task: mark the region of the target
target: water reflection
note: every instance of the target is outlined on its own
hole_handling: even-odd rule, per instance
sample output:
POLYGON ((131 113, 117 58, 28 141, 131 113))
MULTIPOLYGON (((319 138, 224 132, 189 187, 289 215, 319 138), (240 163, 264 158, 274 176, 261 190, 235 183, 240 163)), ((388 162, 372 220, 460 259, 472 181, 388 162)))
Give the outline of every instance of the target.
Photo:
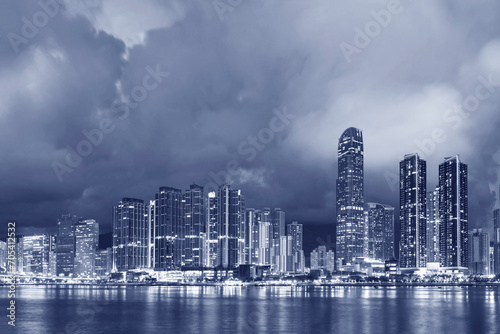
MULTIPOLYGON (((499 308, 500 296, 499 289, 475 287, 465 288, 450 287, 441 289, 434 287, 393 288, 353 287, 256 287, 228 286, 209 287, 205 286, 187 287, 98 287, 28 286, 18 288, 17 302, 18 308, 18 330, 22 333, 64 333, 76 328, 78 333, 166 333, 170 332, 191 333, 315 333, 322 332, 345 333, 418 333, 441 332, 466 333, 499 333, 500 312, 499 308)), ((7 301, 5 288, 0 288, 3 306, 7 301)), ((0 327, 0 332, 4 332, 5 322, 0 327)))

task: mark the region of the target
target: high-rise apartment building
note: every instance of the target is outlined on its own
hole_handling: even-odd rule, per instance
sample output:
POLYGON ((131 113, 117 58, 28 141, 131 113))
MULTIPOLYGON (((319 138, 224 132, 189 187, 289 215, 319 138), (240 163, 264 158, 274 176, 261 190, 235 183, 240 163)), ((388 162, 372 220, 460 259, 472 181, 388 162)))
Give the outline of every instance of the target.
POLYGON ((428 193, 427 200, 427 223, 426 236, 427 240, 426 244, 427 248, 427 262, 440 263, 439 252, 439 227, 440 229, 439 222, 440 222, 439 215, 439 187, 436 187, 436 189, 428 193))
POLYGON ((184 220, 185 225, 184 240, 184 258, 185 266, 190 267, 199 267, 203 266, 203 252, 202 233, 204 233, 206 224, 205 221, 206 217, 205 208, 204 191, 203 187, 194 184, 184 193, 184 209, 185 213, 184 220))
POLYGON ((245 204, 244 197, 240 190, 231 189, 230 185, 223 185, 219 187, 217 195, 217 216, 216 220, 218 239, 218 261, 217 265, 223 268, 235 268, 245 263, 245 204))
POLYGON ((291 271, 298 272, 304 272, 305 263, 304 259, 303 242, 303 225, 295 221, 287 225, 287 236, 291 237, 291 248, 293 259, 293 267, 291 271))
POLYGON ((444 162, 439 165, 439 204, 440 226, 439 238, 440 242, 440 262, 443 267, 464 268, 468 268, 468 172, 467 165, 461 162, 458 155, 457 156, 446 158, 444 162))
POLYGON ((400 263, 400 268, 414 268, 425 267, 427 258, 426 237, 427 222, 426 215, 426 197, 427 193, 426 188, 426 162, 420 158, 418 154, 407 154, 400 163, 400 217, 401 235, 399 255, 400 263))
POLYGON ((181 190, 170 187, 161 187, 155 197, 155 213, 154 226, 155 244, 154 248, 155 268, 161 270, 178 269, 184 265, 184 235, 185 231, 184 218, 184 197, 181 190))

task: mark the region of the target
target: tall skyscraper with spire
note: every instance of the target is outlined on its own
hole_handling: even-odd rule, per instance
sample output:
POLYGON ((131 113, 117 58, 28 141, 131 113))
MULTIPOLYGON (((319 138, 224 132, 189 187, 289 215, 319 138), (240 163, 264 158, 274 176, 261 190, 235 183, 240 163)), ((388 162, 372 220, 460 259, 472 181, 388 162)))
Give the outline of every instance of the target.
POLYGON ((426 244, 427 228, 426 195, 427 197, 426 184, 427 180, 426 173, 426 161, 420 158, 418 154, 407 154, 400 163, 400 223, 401 229, 400 252, 400 264, 401 268, 417 268, 426 266, 427 251, 426 244))
POLYGON ((336 185, 337 196, 336 211, 337 209, 336 241, 337 259, 343 259, 344 262, 350 263, 354 257, 363 257, 364 229, 364 149, 362 131, 356 128, 352 127, 344 131, 339 140, 338 147, 338 177, 336 185))
POLYGON ((458 155, 444 159, 445 161, 439 165, 439 189, 440 241, 440 262, 443 267, 457 267, 464 268, 468 267, 468 170, 467 165, 461 162, 458 155))

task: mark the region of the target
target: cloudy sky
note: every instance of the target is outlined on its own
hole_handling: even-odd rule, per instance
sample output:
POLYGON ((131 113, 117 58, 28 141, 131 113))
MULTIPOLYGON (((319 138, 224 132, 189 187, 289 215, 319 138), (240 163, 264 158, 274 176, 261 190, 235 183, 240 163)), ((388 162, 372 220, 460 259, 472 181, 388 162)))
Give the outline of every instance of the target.
POLYGON ((287 212, 287 221, 333 224, 334 220, 337 141, 343 130, 352 125, 363 130, 365 145, 365 200, 398 206, 397 165, 406 153, 419 152, 428 163, 428 188, 436 186, 438 165, 444 157, 458 154, 469 165, 470 227, 491 226, 491 210, 498 205, 500 154, 500 2, 493 0, 461 1, 420 1, 234 0, 146 0, 24 1, 6 0, 0 2, 0 192, 0 221, 16 220, 23 233, 53 229, 61 213, 71 213, 100 220, 104 233, 111 230, 111 207, 123 197, 152 198, 160 185, 185 189, 192 183, 211 185, 229 171, 234 186, 243 189, 249 207, 280 207, 287 212))

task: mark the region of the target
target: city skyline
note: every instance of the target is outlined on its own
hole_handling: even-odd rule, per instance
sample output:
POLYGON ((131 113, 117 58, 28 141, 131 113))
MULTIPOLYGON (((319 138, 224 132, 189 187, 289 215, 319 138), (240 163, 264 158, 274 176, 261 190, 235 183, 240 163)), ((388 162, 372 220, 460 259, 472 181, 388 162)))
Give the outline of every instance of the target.
MULTIPOLYGON (((380 34, 348 62, 339 44, 353 44, 355 26, 361 28, 374 20, 370 12, 384 10, 375 4, 306 3, 281 5, 271 4, 259 15, 258 4, 237 7, 222 24, 211 4, 195 0, 192 5, 175 0, 176 6, 147 1, 133 14, 142 17, 144 11, 158 14, 153 19, 133 20, 134 25, 123 26, 117 15, 133 15, 95 2, 89 12, 78 8, 62 9, 32 38, 14 48, 7 37, 3 39, 0 58, 6 69, 0 80, 7 86, 2 95, 1 149, 10 162, 0 172, 1 188, 5 190, 0 205, 9 209, 0 211, 0 221, 16 220, 29 231, 51 226, 62 211, 91 216, 101 222, 103 231, 112 231, 108 208, 124 195, 148 199, 152 190, 162 184, 178 188, 193 182, 204 186, 229 170, 234 170, 234 180, 258 206, 281 207, 293 219, 307 223, 330 223, 334 211, 336 150, 331 143, 350 125, 362 130, 366 140, 365 197, 397 207, 397 162, 407 153, 418 152, 431 166, 440 163, 443 157, 460 153, 471 169, 470 227, 492 227, 491 211, 498 203, 500 152, 497 109, 499 99, 498 38, 490 17, 479 24, 465 20, 468 5, 433 4, 431 18, 413 17, 406 10, 392 18, 388 35, 380 34), (246 21, 255 15, 270 22, 248 32, 246 21), (67 154, 88 149, 92 152, 73 161, 73 168, 66 163, 67 154), (52 164, 56 163, 67 166, 60 182, 52 164), (350 13, 332 21, 326 13, 350 13), (285 35, 276 46, 272 36, 285 35), (447 43, 428 44, 440 37, 447 43), (201 27, 206 35, 202 42, 198 32, 201 27), (103 28, 101 22, 117 22, 103 28), (129 95, 130 107, 123 101, 129 95), (441 56, 423 51, 431 49, 441 56), (412 47, 403 47, 409 39, 412 47)), ((15 2, 3 12, 4 36, 14 33, 22 37, 23 18, 44 10, 35 1, 15 2)), ((414 2, 412 9, 426 11, 426 5, 414 2)), ((483 2, 475 10, 485 9, 483 2)))
POLYGON ((0 285, 4 314, 0 332, 47 333, 317 333, 500 333, 500 173, 500 1, 324 0, 0 0, 0 220, 7 224, 0 232, 0 285))
MULTIPOLYGON (((416 153, 406 154, 400 162, 400 196, 399 235, 394 220, 394 206, 366 201, 363 196, 364 171, 364 144, 361 130, 351 127, 343 132, 338 142, 339 178, 336 183, 338 214, 332 228, 337 232, 334 252, 325 246, 315 247, 310 258, 311 268, 333 271, 360 265, 359 259, 365 258, 383 262, 397 259, 401 270, 425 268, 437 264, 443 268, 474 271, 482 274, 490 272, 489 263, 496 263, 498 243, 497 229, 492 236, 493 243, 490 250, 490 234, 477 229, 470 230, 468 226, 468 166, 460 160, 459 155, 444 158, 438 169, 439 183, 433 191, 427 191, 427 163, 416 153), (477 249, 479 240, 483 240, 481 246, 481 252, 477 249), (476 238, 476 231, 487 237, 476 238), (488 262, 487 269, 478 269, 488 262)), ((155 200, 145 200, 125 197, 112 210, 113 223, 112 272, 120 272, 150 268, 166 271, 184 268, 219 268, 234 269, 244 265, 268 266, 273 273, 294 272, 305 265, 302 243, 295 240, 294 235, 299 232, 302 240, 302 223, 297 233, 295 222, 286 224, 286 212, 279 208, 254 209, 246 206, 246 200, 241 189, 233 189, 230 184, 219 185, 216 191, 206 192, 203 186, 192 184, 184 191, 173 187, 161 186, 155 195, 155 200)), ((94 277, 98 263, 105 255, 99 253, 99 222, 64 213, 59 220, 55 246, 56 274, 94 277)), ((49 257, 48 253, 40 257, 39 266, 46 275, 49 257)), ((498 208, 493 215, 496 229, 498 224, 498 208)), ((28 249, 32 247, 29 235, 26 240, 28 249)), ((21 254, 26 239, 21 237, 21 254)), ((27 271, 42 273, 41 269, 27 271)), ((25 268, 26 264, 20 262, 19 267, 25 268)))

